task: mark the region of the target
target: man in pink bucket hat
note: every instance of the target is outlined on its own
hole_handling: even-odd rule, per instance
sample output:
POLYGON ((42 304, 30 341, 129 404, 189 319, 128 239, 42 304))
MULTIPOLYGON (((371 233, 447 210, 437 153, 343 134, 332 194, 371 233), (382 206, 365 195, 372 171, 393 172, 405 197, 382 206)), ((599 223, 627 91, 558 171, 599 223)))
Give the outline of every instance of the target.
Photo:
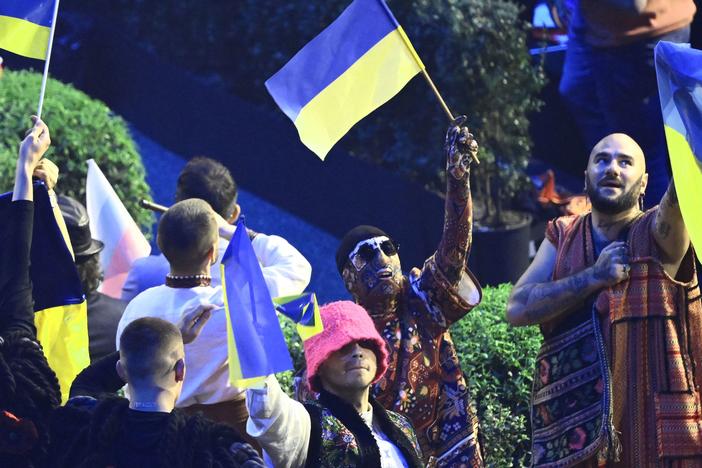
POLYGON ((405 417, 385 409, 372 398, 369 388, 385 374, 388 364, 388 350, 365 309, 350 301, 339 301, 322 306, 320 310, 324 331, 304 342, 308 381, 311 388, 320 394, 318 400, 302 404, 292 399, 283 392, 274 376, 269 376, 261 388, 247 390, 247 403, 249 414, 247 432, 258 441, 263 448, 269 464, 278 467, 301 467, 306 466, 343 468, 348 467, 422 467, 421 452, 414 430, 405 417))

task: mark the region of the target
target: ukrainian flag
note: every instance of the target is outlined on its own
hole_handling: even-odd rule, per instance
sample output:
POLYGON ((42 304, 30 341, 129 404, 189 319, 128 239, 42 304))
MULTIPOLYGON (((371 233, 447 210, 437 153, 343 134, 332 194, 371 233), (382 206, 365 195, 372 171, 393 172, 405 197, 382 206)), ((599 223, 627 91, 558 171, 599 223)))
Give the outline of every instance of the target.
POLYGON ((699 204, 702 199, 702 51, 693 49, 687 44, 678 44, 662 41, 655 47, 655 60, 659 92, 668 149, 677 193, 683 218, 693 245, 698 252, 702 251, 702 211, 699 204))
POLYGON ((46 58, 54 9, 56 0, 0 0, 0 48, 24 56, 42 60, 46 58))
POLYGON ((301 50, 280 70, 265 83, 268 90, 278 105, 297 127, 302 142, 323 160, 334 144, 356 123, 398 93, 424 66, 403 30, 383 0, 354 0, 335 21, 301 50))
POLYGON ((240 219, 233 237, 222 258, 221 265, 221 278, 227 323, 229 373, 231 383, 236 387, 245 388, 262 381, 268 375, 292 369, 293 366, 271 297, 243 221, 240 219))
POLYGON ((277 311, 295 322, 297 331, 303 342, 323 331, 323 325, 319 308, 315 293, 301 293, 303 294, 292 296, 278 297, 273 299, 277 311))
MULTIPOLYGON (((71 384, 79 372, 89 365, 87 313, 87 306, 72 255, 56 220, 46 188, 43 184, 37 183, 34 187, 34 225, 30 258, 30 276, 32 283, 37 336, 49 364, 56 374, 60 384, 63 403, 67 400, 71 384)), ((0 195, 0 213, 5 213, 11 202, 11 193, 0 195)), ((12 252, 2 252, 2 255, 12 255, 12 252)))

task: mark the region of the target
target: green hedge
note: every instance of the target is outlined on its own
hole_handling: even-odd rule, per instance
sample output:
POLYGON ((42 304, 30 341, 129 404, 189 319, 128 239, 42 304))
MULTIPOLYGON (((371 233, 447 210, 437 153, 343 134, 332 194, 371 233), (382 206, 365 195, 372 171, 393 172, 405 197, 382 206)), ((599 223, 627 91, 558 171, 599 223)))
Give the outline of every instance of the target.
MULTIPOLYGON (((51 131, 52 146, 45 155, 59 166, 60 176, 57 191, 85 202, 85 180, 87 172, 87 160, 93 157, 143 232, 150 236, 153 214, 138 207, 138 199, 150 198, 148 186, 145 181, 145 172, 139 154, 123 120, 101 102, 93 99, 69 85, 50 79, 47 85, 43 116, 51 131)), ((11 191, 18 146, 31 122, 29 116, 35 113, 41 81, 41 74, 25 71, 7 71, 0 80, 0 192, 11 191)))
MULTIPOLYGON (((541 341, 540 333, 536 327, 514 328, 506 323, 504 316, 511 285, 506 284, 495 288, 485 287, 482 303, 463 319, 452 326, 451 333, 474 400, 477 406, 486 465, 492 467, 524 467, 529 459, 530 442, 529 401, 531 388, 533 364, 541 341)), ((293 325, 288 319, 280 319, 295 364, 298 369, 305 363, 302 345, 293 325)), ((292 372, 278 374, 282 387, 292 395, 292 372)))
POLYGON ((478 409, 483 441, 483 449, 487 464, 496 467, 525 466, 529 460, 530 441, 529 403, 534 362, 541 342, 541 336, 537 327, 515 328, 506 323, 505 316, 506 305, 512 285, 504 284, 494 288, 485 288, 482 303, 465 318, 453 325, 451 332, 462 367, 478 409))

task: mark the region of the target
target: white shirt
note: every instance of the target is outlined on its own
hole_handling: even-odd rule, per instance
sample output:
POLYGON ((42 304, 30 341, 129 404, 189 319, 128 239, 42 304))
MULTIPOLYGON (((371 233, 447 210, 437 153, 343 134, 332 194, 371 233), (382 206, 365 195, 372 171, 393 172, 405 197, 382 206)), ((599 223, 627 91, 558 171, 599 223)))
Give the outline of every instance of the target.
MULTIPOLYGON (((258 233, 252 241, 253 250, 261 266, 265 281, 272 298, 300 294, 308 286, 311 276, 311 266, 301 253, 283 238, 279 236, 262 234, 258 233)), ((170 270, 167 259, 162 254, 157 256, 150 256, 138 259, 132 264, 123 288, 121 299, 128 302, 142 292, 152 287, 164 284, 166 276, 170 270)), ((212 286, 221 285, 220 261, 229 243, 227 239, 220 239, 218 246, 218 260, 211 268, 212 286)))
POLYGON ((163 285, 146 290, 133 299, 127 306, 119 323, 116 336, 116 342, 118 349, 122 332, 129 323, 141 317, 157 317, 180 326, 185 313, 192 311, 198 304, 208 303, 220 306, 212 312, 212 316, 204 326, 198 338, 185 346, 185 359, 186 371, 181 394, 176 404, 177 408, 198 404, 210 404, 243 398, 243 391, 231 385, 229 379, 226 316, 223 306, 221 287, 204 286, 192 288, 173 288, 163 285))
MULTIPOLYGON (((264 456, 267 466, 279 468, 296 468, 305 466, 311 430, 310 415, 302 404, 294 400, 283 392, 274 376, 268 376, 263 388, 251 388, 246 391, 247 407, 249 414, 247 425, 247 433, 258 441, 264 450, 264 456)), ((393 444, 380 430, 377 424, 373 420, 372 408, 369 412, 361 414, 362 419, 368 424, 379 446, 381 458, 381 467, 386 468, 404 468, 408 467, 398 447, 393 444)))

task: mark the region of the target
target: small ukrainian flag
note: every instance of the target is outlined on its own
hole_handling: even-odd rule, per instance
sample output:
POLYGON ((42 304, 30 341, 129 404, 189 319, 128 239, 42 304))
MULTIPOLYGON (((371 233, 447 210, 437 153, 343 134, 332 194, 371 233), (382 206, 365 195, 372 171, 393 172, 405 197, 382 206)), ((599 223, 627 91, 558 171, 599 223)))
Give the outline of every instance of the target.
MULTIPOLYGON (((30 276, 33 288, 34 316, 38 339, 49 364, 56 374, 60 385, 63 402, 67 401, 71 384, 80 371, 90 364, 87 316, 87 305, 73 258, 54 215, 47 190, 41 182, 34 185, 34 225, 31 246, 30 276)), ((11 203, 11 193, 0 195, 0 216, 5 216, 11 203)), ((13 253, 7 251, 8 246, 0 245, 0 256, 5 255, 11 258, 13 253)))
POLYGON ((41 60, 46 59, 55 5, 58 0, 1 0, 0 5, 0 48, 24 56, 41 60))

